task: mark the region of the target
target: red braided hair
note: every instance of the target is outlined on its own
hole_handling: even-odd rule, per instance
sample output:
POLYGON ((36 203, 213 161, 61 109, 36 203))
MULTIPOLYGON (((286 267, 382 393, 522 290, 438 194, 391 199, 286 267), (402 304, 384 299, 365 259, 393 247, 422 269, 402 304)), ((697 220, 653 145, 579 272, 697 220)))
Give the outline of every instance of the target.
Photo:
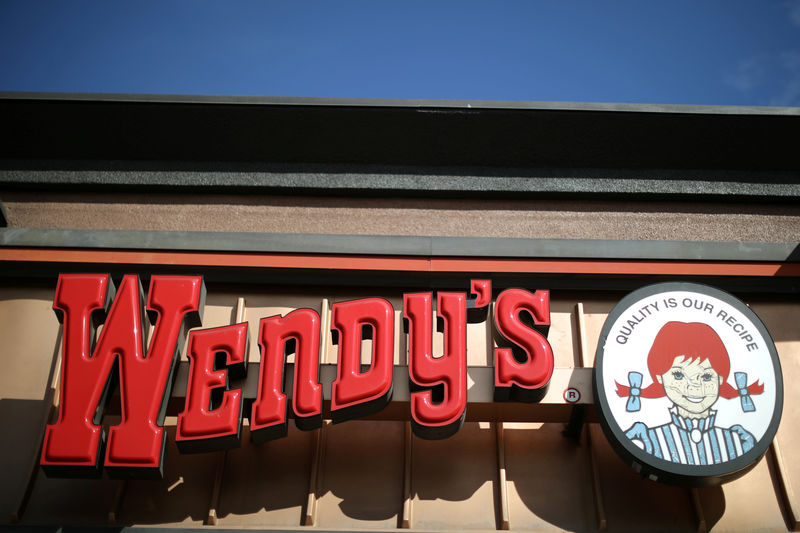
MULTIPOLYGON (((641 398, 658 398, 666 396, 666 392, 656 377, 664 374, 671 368, 676 357, 683 355, 685 361, 708 360, 714 369, 723 379, 720 389, 720 396, 729 399, 739 396, 738 390, 727 382, 730 371, 730 358, 718 334, 709 325, 702 323, 690 323, 671 321, 664 325, 654 339, 647 361, 652 383, 641 391, 641 398)), ((617 394, 622 397, 630 396, 630 387, 617 382, 617 394)), ((763 384, 753 383, 747 388, 750 394, 761 394, 764 390, 763 384)))

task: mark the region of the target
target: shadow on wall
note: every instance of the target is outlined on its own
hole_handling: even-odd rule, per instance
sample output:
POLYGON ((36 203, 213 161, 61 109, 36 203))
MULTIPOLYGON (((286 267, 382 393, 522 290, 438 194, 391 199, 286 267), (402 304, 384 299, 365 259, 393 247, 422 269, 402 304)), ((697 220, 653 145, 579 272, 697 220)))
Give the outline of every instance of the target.
MULTIPOLYGON (((242 525, 299 526, 304 515, 315 442, 314 433, 290 429, 289 437, 254 446, 245 430, 243 446, 227 453, 179 454, 173 442, 175 428, 170 426, 165 478, 160 481, 127 481, 119 515, 121 524, 201 525, 207 516, 217 466, 220 460, 226 460, 219 509, 221 527, 242 525)), ((327 428, 325 452, 319 484, 318 527, 395 528, 403 506, 404 422, 353 421, 327 428)), ((596 531, 591 473, 585 441, 578 444, 562 436, 563 424, 508 424, 504 432, 511 529, 557 529, 573 531, 596 531)), ((500 512, 495 424, 468 423, 453 437, 437 442, 413 438, 413 529, 495 529, 500 512)), ((643 480, 616 456, 599 431, 592 431, 609 531, 640 531, 645 523, 648 530, 697 531, 697 522, 689 490, 643 480)), ((49 480, 40 475, 25 524, 104 524, 121 482, 111 480, 49 480)), ((725 512, 725 497, 720 487, 699 491, 708 527, 715 525, 725 512)), ((40 405, 3 402, 0 407, 3 422, 15 423, 40 405)), ((6 465, 15 477, 13 465, 6 465)))
POLYGON ((310 474, 316 439, 314 432, 304 432, 294 428, 294 421, 289 421, 289 433, 287 437, 257 445, 251 444, 249 432, 245 429, 242 437, 243 443, 241 447, 228 452, 219 506, 219 515, 223 525, 257 523, 288 527, 301 525, 308 494, 310 474), (251 515, 258 515, 258 522, 253 521, 251 515))
MULTIPOLYGON (((642 477, 620 459, 611 447, 599 426, 594 424, 589 427, 593 449, 596 455, 602 493, 609 531, 641 531, 644 523, 648 530, 679 531, 698 531, 699 519, 692 500, 692 489, 672 486, 652 481, 642 477)), ((714 526, 723 516, 726 506, 724 493, 721 487, 702 488, 702 509, 708 529, 714 526)))
POLYGON ((17 511, 17 507, 21 503, 24 491, 40 448, 40 439, 49 409, 49 402, 45 400, 4 399, 0 399, 0 430, 0 470, 3 474, 0 484, 0 524, 8 522, 12 513, 17 511))

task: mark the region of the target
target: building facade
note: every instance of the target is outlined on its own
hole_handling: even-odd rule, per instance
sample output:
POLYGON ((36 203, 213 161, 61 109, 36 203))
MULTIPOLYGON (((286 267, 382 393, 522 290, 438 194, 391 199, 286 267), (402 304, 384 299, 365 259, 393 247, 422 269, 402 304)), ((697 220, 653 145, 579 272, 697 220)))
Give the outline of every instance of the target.
MULTIPOLYGON (((800 375, 800 238, 799 109, 624 105, 20 94, 3 94, 0 101, 6 133, 0 164, 0 197, 5 225, 0 231, 1 436, 0 523, 9 528, 71 526, 223 529, 432 530, 786 531, 798 529, 800 464, 792 442, 800 434, 799 395, 791 385, 800 375), (108 273, 118 286, 124 274, 138 274, 146 292, 152 275, 202 276, 207 290, 202 328, 249 324, 248 377, 227 383, 250 401, 257 395, 260 320, 300 309, 314 309, 321 319, 319 358, 324 405, 322 427, 303 432, 290 421, 287 436, 254 445, 245 419, 240 445, 224 451, 180 454, 173 438, 185 402, 190 364, 184 343, 164 422, 168 437, 162 479, 64 479, 46 476, 39 466, 46 426, 57 421, 62 402, 64 329, 52 307, 60 274, 108 273), (713 286, 737 297, 759 316, 775 342, 784 380, 783 417, 776 437, 762 460, 743 476, 721 486, 686 488, 644 479, 617 456, 599 425, 591 374, 603 323, 616 304, 629 292, 658 282, 691 282, 713 286), (404 331, 404 294, 470 293, 471 280, 490 280, 492 303, 504 290, 549 291, 549 331, 554 367, 546 392, 535 403, 497 402, 493 393, 497 331, 490 302, 487 317, 469 321, 466 331, 468 405, 463 425, 449 438, 425 440, 412 431, 408 336, 404 331), (387 406, 362 418, 332 424, 330 400, 341 347, 330 330, 335 304, 372 297, 388 300, 392 310, 393 397, 387 406)), ((120 393, 115 394, 101 420, 106 429, 121 422, 120 393)), ((376 339, 363 336, 361 363, 369 367, 376 339)), ((433 333, 433 353, 446 351, 444 334, 433 333)))

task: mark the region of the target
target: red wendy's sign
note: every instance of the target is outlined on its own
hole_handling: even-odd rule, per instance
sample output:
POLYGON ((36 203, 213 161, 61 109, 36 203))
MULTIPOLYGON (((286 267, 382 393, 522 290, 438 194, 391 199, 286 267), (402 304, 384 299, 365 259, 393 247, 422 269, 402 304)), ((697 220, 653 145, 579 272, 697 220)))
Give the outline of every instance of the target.
MULTIPOLYGON (((64 274, 59 277, 53 307, 64 327, 59 419, 47 427, 40 464, 48 476, 75 477, 98 476, 103 465, 112 477, 161 477, 166 438, 162 425, 187 329, 200 326, 205 294, 204 282, 200 276, 152 276, 146 306, 138 276, 126 275, 117 291, 108 274, 64 274), (118 383, 121 403, 121 422, 105 431, 101 423, 103 406, 118 383), (155 330, 146 350, 143 331, 149 317, 155 330), (94 347, 94 329, 105 324, 94 347)), ((190 331, 185 349, 190 365, 185 405, 177 420, 176 442, 180 452, 200 452, 239 446, 243 416, 249 417, 251 440, 257 443, 287 435, 288 399, 283 385, 287 353, 295 353, 291 406, 297 427, 305 431, 320 427, 323 416, 323 393, 320 381, 320 317, 315 309, 298 309, 283 316, 262 317, 257 338, 261 354, 257 398, 247 406, 241 388, 229 387, 230 380, 243 377, 247 369, 249 333, 247 323, 190 331)), ((457 432, 465 418, 467 401, 467 322, 485 320, 492 293, 490 281, 472 280, 471 294, 454 292, 404 294, 403 315, 408 337, 408 369, 411 388, 410 417, 414 433, 425 439, 443 439, 457 432), (433 301, 435 296, 438 327, 444 334, 444 355, 433 357, 433 301)), ((378 297, 333 303, 330 329, 338 349, 337 379, 332 384, 330 414, 333 424, 378 412, 392 399, 393 383, 394 310, 390 302, 378 297), (361 366, 361 340, 372 338, 372 360, 367 369, 361 366)), ((546 337, 550 322, 549 292, 509 289, 498 294, 493 317, 499 347, 495 351, 495 401, 535 401, 542 399, 553 372, 553 352, 546 337)))

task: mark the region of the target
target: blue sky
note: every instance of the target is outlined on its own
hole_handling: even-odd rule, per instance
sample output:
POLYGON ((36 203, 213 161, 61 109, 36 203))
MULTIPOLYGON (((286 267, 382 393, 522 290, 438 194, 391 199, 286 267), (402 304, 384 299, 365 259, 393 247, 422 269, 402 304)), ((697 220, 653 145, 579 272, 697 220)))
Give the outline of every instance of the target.
POLYGON ((585 1, 469 2, 395 0, 341 1, 79 1, 0 0, 0 91, 36 91, 379 98, 613 102, 687 104, 800 106, 800 0, 655 1, 585 1))

